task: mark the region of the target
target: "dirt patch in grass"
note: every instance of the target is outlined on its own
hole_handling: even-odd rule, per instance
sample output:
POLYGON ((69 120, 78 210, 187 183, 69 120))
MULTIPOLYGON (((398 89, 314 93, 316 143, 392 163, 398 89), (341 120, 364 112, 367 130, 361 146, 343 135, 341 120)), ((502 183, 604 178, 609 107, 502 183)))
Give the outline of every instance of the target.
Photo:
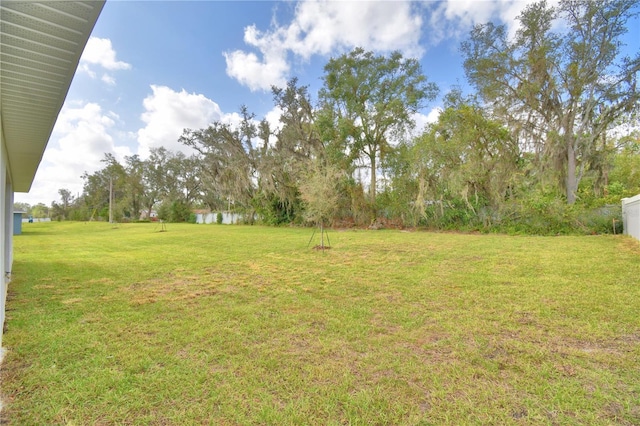
POLYGON ((163 301, 183 301, 196 298, 211 296, 216 294, 220 285, 220 280, 212 280, 209 275, 181 274, 179 270, 161 277, 135 283, 123 289, 128 295, 127 297, 132 305, 141 305, 163 301))

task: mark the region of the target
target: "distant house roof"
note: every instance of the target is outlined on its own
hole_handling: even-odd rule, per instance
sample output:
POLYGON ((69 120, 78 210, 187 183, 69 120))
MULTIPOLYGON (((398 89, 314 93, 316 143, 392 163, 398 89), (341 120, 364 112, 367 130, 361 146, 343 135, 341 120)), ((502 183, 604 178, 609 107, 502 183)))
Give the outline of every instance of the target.
POLYGON ((28 1, 1 1, 0 6, 0 55, 1 125, 14 192, 28 192, 57 118, 62 107, 81 55, 104 4, 104 0, 91 1, 51 1, 39 3, 28 1))

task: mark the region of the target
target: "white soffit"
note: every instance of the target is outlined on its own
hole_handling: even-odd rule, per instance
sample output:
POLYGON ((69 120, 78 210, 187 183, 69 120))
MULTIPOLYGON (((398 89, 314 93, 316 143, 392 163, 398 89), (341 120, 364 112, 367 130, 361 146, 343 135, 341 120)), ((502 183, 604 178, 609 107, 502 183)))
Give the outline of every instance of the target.
POLYGON ((104 4, 104 0, 90 1, 36 1, 0 0, 0 109, 2 130, 14 192, 28 192, 76 70, 81 55, 104 4))

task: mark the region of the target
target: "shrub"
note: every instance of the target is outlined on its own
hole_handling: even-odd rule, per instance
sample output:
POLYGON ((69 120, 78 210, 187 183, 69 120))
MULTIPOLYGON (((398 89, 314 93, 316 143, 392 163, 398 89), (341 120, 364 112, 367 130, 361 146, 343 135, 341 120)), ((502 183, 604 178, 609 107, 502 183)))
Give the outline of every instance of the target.
POLYGON ((585 210, 580 213, 579 219, 588 232, 594 234, 610 234, 612 233, 619 234, 623 233, 623 227, 621 206, 615 205, 609 205, 595 209, 585 210))

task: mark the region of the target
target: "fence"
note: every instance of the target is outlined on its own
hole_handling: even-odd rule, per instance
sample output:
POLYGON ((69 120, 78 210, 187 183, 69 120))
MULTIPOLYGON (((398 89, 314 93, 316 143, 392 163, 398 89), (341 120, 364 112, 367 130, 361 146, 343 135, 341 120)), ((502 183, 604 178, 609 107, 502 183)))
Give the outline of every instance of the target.
POLYGON ((50 222, 51 220, 51 218, 32 218, 31 220, 27 218, 22 218, 22 223, 37 222, 50 222))
MULTIPOLYGON (((213 213, 203 214, 198 213, 200 214, 196 214, 196 223, 201 224, 205 224, 216 223, 217 219, 217 213, 213 213)), ((241 218, 239 214, 230 213, 222 212, 222 224, 233 224, 238 222, 241 218)))
POLYGON ((640 240, 640 194, 633 197, 622 199, 622 214, 624 230, 624 234, 629 235, 639 240, 640 240))

